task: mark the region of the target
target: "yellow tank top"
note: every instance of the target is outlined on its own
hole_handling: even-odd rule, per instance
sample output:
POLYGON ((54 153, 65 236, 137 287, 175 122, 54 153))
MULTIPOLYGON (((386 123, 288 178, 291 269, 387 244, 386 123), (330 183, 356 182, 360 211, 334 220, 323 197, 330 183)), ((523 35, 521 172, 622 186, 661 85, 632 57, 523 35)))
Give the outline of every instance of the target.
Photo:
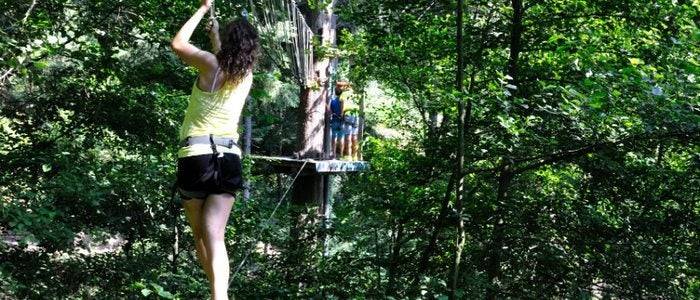
POLYGON ((359 115, 360 107, 356 104, 354 95, 351 91, 347 91, 343 93, 342 93, 340 97, 340 99, 343 103, 344 111, 345 114, 355 115, 359 115))
MULTIPOLYGON (((238 124, 245 101, 253 82, 252 71, 238 83, 225 83, 215 92, 207 92, 199 89, 195 80, 184 119, 179 132, 179 140, 181 141, 190 136, 207 136, 211 134, 222 137, 228 137, 238 140, 238 124)), ((196 144, 186 147, 181 147, 178 152, 178 157, 183 157, 207 154, 211 154, 212 150, 209 144, 196 144)), ((235 146, 230 149, 225 147, 217 146, 217 151, 221 153, 234 153, 241 156, 241 149, 235 146)))

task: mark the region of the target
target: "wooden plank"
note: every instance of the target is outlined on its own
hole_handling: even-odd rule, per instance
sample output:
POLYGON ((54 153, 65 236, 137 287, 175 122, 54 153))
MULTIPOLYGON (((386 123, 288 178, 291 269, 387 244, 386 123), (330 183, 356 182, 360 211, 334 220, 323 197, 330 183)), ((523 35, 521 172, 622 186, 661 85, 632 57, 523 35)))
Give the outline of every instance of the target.
POLYGON ((321 161, 317 161, 315 165, 317 173, 337 173, 354 172, 358 172, 363 171, 369 169, 369 163, 362 161, 353 161, 331 160, 325 160, 321 161))
POLYGON ((282 167, 293 171, 297 171, 301 168, 305 161, 307 162, 304 171, 321 174, 336 173, 361 172, 362 171, 369 170, 369 163, 365 161, 354 161, 332 160, 296 159, 288 157, 274 157, 268 156, 250 155, 249 157, 255 162, 262 163, 266 163, 276 167, 282 167))

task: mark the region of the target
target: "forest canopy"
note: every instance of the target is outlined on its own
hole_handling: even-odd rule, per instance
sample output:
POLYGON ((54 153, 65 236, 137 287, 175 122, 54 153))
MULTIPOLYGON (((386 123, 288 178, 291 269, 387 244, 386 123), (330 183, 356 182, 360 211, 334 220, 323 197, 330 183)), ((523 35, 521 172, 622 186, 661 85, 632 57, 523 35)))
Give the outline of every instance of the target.
MULTIPOLYGON (((303 139, 304 94, 318 93, 340 79, 351 83, 364 108, 363 158, 372 167, 365 172, 329 176, 332 210, 319 217, 315 204, 282 202, 273 218, 269 218, 294 175, 260 172, 261 164, 247 157, 243 160, 251 198, 237 197, 226 234, 232 269, 244 264, 231 278, 231 293, 240 298, 302 298, 485 299, 522 298, 553 299, 644 298, 699 299, 700 291, 700 1, 492 0, 328 0, 292 2, 308 17, 327 12, 338 18, 331 45, 318 30, 313 41, 315 59, 336 61, 333 72, 311 84, 295 77, 278 30, 261 32, 262 54, 254 71, 254 82, 244 115, 252 117, 252 153, 291 157, 303 139), (299 225, 299 216, 312 220, 299 225)), ((195 256, 193 242, 179 203, 169 195, 175 176, 178 132, 197 73, 174 56, 169 41, 196 8, 197 1, 165 0, 156 1, 0 0, 0 117, 0 298, 144 298, 199 299, 208 297, 209 288, 195 256)), ((220 23, 239 17, 244 8, 255 22, 274 1, 216 0, 220 23)), ((192 38, 203 48, 209 47, 203 23, 192 38)))

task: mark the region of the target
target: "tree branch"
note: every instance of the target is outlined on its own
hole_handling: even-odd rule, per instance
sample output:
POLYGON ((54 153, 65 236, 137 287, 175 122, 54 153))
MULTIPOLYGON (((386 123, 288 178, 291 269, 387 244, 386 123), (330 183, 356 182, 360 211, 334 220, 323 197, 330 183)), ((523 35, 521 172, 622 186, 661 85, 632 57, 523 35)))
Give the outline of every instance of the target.
POLYGON ((523 24, 527 26, 537 24, 535 25, 544 27, 554 25, 566 20, 570 20, 582 18, 588 20, 592 18, 604 19, 609 18, 620 18, 625 16, 625 13, 613 12, 608 13, 598 12, 591 12, 593 13, 570 14, 560 13, 550 18, 542 20, 541 19, 533 20, 533 23, 527 22, 523 24))
POLYGON ((7 76, 8 77, 14 70, 14 68, 11 68, 4 72, 2 76, 0 76, 0 85, 3 84, 7 76))
POLYGON ((522 173, 545 165, 570 159, 582 156, 587 154, 596 152, 602 149, 619 145, 629 141, 640 140, 651 140, 687 136, 699 135, 698 129, 690 132, 686 132, 682 131, 674 132, 643 134, 629 136, 616 141, 598 142, 576 149, 566 150, 551 154, 538 157, 519 159, 513 161, 517 163, 531 161, 536 161, 512 171, 514 173, 522 173))
MULTIPOLYGON (((696 129, 690 131, 683 131, 660 133, 642 134, 630 136, 616 141, 601 142, 597 142, 574 149, 562 150, 554 153, 532 157, 512 159, 514 165, 523 164, 527 165, 518 168, 514 168, 510 171, 514 174, 519 174, 542 166, 567 160, 582 156, 590 153, 594 153, 605 148, 613 147, 626 142, 637 140, 658 140, 670 138, 700 136, 700 130, 696 129)), ((465 169, 463 175, 476 174, 492 174, 502 170, 502 165, 489 168, 479 168, 465 169)))
POLYGON ((28 19, 28 18, 33 10, 36 4, 36 0, 32 0, 32 2, 29 8, 26 12, 24 17, 21 21, 24 25, 28 19))

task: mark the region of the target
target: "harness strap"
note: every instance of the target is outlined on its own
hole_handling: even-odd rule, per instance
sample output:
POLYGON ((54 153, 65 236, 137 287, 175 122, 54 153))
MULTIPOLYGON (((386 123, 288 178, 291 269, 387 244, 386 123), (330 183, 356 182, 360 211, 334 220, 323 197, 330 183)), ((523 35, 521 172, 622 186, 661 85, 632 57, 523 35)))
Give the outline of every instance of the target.
POLYGON ((231 138, 225 137, 220 137, 208 135, 206 136, 191 136, 184 139, 180 144, 181 147, 185 147, 196 144, 211 144, 213 138, 213 144, 221 146, 231 148, 234 146, 238 146, 235 140, 231 138))
POLYGON ((213 153, 215 157, 218 156, 217 145, 214 140, 214 138, 213 134, 210 134, 209 137, 209 143, 211 147, 213 153))
POLYGON ((215 87, 216 87, 217 79, 220 69, 218 66, 217 69, 212 85, 211 89, 210 87, 210 92, 213 92, 215 87))
POLYGON ((221 184, 220 183, 220 175, 219 177, 220 169, 220 164, 218 159, 219 153, 217 150, 217 144, 215 144, 213 134, 210 134, 209 137, 211 148, 213 153, 211 159, 209 168, 207 168, 207 171, 205 175, 209 175, 215 179, 217 185, 221 184))

